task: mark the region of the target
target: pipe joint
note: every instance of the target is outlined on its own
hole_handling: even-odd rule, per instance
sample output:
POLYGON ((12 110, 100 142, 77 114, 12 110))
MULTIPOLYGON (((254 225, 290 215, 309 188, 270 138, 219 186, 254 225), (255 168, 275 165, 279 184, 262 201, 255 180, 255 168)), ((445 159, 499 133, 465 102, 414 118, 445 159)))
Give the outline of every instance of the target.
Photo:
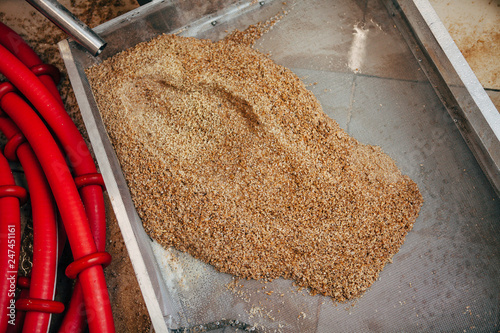
POLYGON ((42 299, 30 298, 20 298, 16 303, 16 310, 28 312, 31 311, 39 312, 52 313, 58 314, 63 312, 65 307, 63 303, 56 301, 42 299))
POLYGON ((37 77, 43 75, 49 75, 57 86, 58 82, 59 83, 61 78, 59 69, 53 65, 49 64, 45 64, 41 63, 43 64, 36 65, 30 68, 30 69, 37 77))
POLYGON ((0 198, 10 197, 14 197, 19 199, 20 205, 24 205, 28 200, 28 193, 25 188, 15 185, 4 185, 0 186, 0 198))
POLYGON ((111 255, 106 252, 96 252, 91 254, 90 254, 80 258, 72 263, 68 265, 65 271, 66 276, 71 279, 76 279, 79 274, 86 269, 92 267, 96 265, 101 265, 104 267, 108 266, 111 262, 111 255))
POLYGON ((78 189, 80 189, 83 187, 91 185, 97 185, 102 187, 103 191, 105 190, 105 184, 102 175, 99 173, 89 173, 91 174, 86 174, 75 177, 75 183, 78 189))
POLYGON ((16 161, 18 160, 17 155, 17 150, 19 146, 27 142, 27 141, 24 135, 20 132, 18 132, 8 140, 8 141, 4 148, 4 155, 8 160, 12 161, 16 161))

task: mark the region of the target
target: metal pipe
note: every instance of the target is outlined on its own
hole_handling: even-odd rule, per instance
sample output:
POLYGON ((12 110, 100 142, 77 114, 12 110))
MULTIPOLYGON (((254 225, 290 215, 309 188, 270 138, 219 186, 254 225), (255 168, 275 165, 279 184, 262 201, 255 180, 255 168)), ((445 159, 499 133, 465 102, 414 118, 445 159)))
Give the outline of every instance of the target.
POLYGON ((36 9, 69 35, 77 42, 90 52, 92 55, 97 56, 103 50, 106 45, 106 42, 100 38, 97 34, 77 18, 63 6, 55 0, 25 0, 29 3, 36 9))

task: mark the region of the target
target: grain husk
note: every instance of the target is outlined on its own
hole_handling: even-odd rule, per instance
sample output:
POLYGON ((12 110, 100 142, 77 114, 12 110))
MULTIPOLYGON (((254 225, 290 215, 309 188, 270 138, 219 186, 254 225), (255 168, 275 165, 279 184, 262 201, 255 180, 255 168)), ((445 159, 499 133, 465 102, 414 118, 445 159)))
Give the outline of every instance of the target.
POLYGON ((163 35, 119 54, 86 71, 101 113, 126 178, 134 203, 148 234, 165 247, 172 246, 214 266, 217 270, 244 278, 271 280, 280 277, 294 280, 297 285, 341 302, 361 295, 376 279, 383 267, 400 248, 407 233, 411 230, 422 204, 422 197, 415 183, 400 172, 393 160, 378 147, 363 144, 351 137, 323 112, 320 103, 295 74, 251 47, 262 32, 262 26, 253 26, 243 32, 235 31, 226 38, 217 42, 173 35, 163 35))

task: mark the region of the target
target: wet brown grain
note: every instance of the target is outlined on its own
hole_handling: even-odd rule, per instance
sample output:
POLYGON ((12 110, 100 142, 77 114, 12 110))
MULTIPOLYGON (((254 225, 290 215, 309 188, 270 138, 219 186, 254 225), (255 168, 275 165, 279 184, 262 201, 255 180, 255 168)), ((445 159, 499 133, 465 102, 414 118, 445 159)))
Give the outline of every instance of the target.
POLYGON ((393 160, 376 147, 362 144, 345 133, 336 122, 324 114, 318 101, 295 74, 253 49, 251 45, 262 32, 262 27, 258 26, 244 32, 237 32, 218 42, 168 35, 164 35, 119 54, 87 71, 101 112, 128 183, 137 210, 149 235, 166 247, 172 246, 212 265, 220 271, 246 278, 271 280, 280 277, 295 280, 298 285, 342 301, 358 296, 373 283, 384 266, 399 249, 415 221, 422 203, 422 198, 415 183, 400 173, 393 160))

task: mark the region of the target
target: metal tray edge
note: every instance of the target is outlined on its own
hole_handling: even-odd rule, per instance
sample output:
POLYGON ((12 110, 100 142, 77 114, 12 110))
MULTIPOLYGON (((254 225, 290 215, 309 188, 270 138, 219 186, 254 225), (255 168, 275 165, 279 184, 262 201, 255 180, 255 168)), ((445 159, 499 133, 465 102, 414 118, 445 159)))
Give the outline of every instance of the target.
POLYGON ((122 198, 131 196, 128 189, 119 188, 111 163, 117 159, 108 137, 102 135, 99 126, 103 126, 102 120, 99 125, 87 100, 77 97, 81 94, 85 96, 90 92, 85 90, 83 83, 79 80, 78 69, 73 60, 68 40, 62 40, 58 45, 70 78, 76 96, 92 147, 105 182, 107 192, 113 206, 120 229, 138 281, 147 308, 149 312, 154 329, 158 332, 167 332, 167 325, 165 320, 173 312, 158 301, 167 296, 161 281, 161 274, 155 260, 145 260, 154 257, 150 242, 146 241, 145 230, 139 230, 142 224, 135 210, 127 209, 122 198), (136 223, 127 223, 130 221, 136 221, 136 223))
POLYGON ((420 62, 422 68, 456 125, 467 144, 492 185, 498 196, 500 196, 500 114, 494 105, 428 0, 383 0, 386 6, 394 18, 396 24, 402 33, 415 56, 420 62))

